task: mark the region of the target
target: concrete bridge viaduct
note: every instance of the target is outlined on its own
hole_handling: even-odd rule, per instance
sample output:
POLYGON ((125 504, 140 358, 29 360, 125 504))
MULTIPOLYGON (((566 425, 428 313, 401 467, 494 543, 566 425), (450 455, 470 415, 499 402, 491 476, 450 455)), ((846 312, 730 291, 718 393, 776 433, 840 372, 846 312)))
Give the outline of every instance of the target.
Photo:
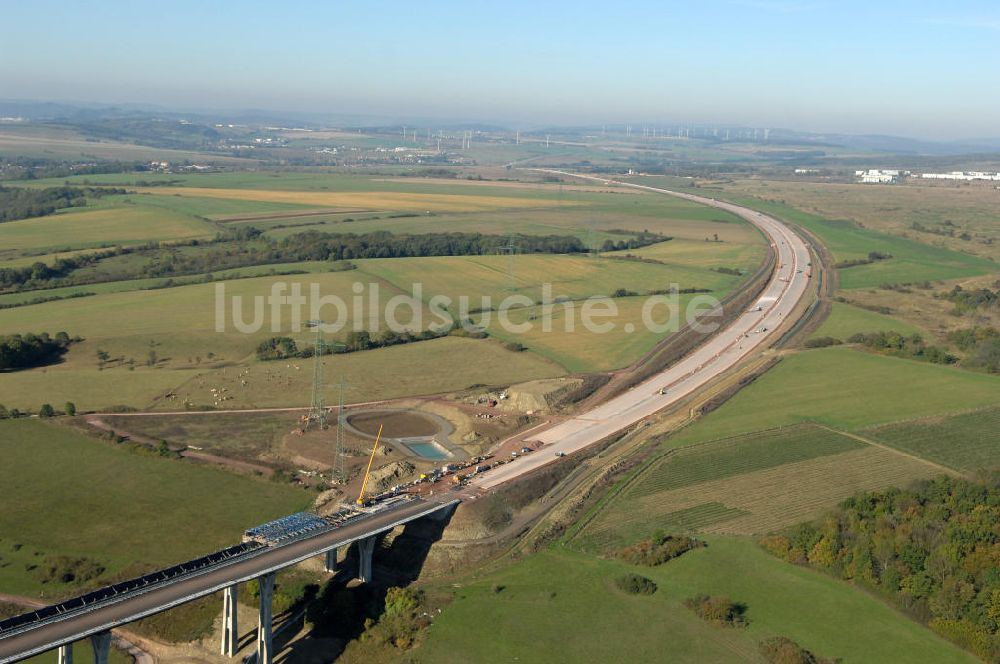
POLYGON ((316 556, 323 556, 326 570, 335 572, 338 549, 354 545, 358 555, 358 580, 365 582, 372 580, 372 558, 377 538, 395 528, 425 517, 446 519, 460 500, 443 498, 436 500, 412 499, 369 513, 344 525, 271 545, 251 547, 242 552, 237 547, 149 575, 111 586, 35 612, 0 622, 0 664, 17 661, 58 648, 58 664, 73 664, 73 642, 90 638, 95 664, 108 664, 112 629, 219 591, 223 593, 223 631, 221 653, 231 657, 236 654, 238 641, 237 586, 255 579, 259 585, 259 618, 256 636, 258 664, 271 664, 273 656, 272 602, 276 572, 316 556))

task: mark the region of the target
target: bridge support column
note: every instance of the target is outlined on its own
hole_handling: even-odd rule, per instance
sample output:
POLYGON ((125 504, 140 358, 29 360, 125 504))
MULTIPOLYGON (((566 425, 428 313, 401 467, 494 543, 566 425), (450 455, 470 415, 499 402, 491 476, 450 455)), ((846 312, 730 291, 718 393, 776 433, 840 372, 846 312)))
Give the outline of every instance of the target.
POLYGON ((237 606, 237 592, 238 586, 235 584, 224 589, 223 594, 224 603, 223 608, 222 640, 221 645, 221 655, 229 657, 233 657, 237 653, 239 639, 237 615, 238 611, 237 606))
POLYGON ((257 657, 256 664, 272 664, 273 653, 272 638, 273 634, 272 623, 272 603, 275 578, 274 572, 258 577, 259 591, 259 622, 257 640, 257 657))
POLYGON ((376 540, 375 535, 357 541, 359 561, 358 578, 361 582, 366 583, 372 581, 372 571, 373 553, 376 540))
POLYGON ((94 664, 107 664, 109 656, 111 641, 111 631, 104 631, 90 637, 94 660, 94 664))
POLYGON ((57 664, 73 664, 73 644, 71 643, 58 648, 57 664))
POLYGON ((338 548, 335 548, 325 553, 324 570, 329 573, 334 573, 336 570, 338 548))

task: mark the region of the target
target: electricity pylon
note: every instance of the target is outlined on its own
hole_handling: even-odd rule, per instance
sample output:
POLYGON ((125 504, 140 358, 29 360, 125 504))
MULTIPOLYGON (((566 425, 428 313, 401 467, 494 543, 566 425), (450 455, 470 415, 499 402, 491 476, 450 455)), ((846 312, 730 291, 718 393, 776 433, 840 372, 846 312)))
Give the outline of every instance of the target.
POLYGON ((516 284, 514 272, 514 257, 518 251, 518 247, 514 243, 514 234, 510 233, 506 245, 499 246, 497 250, 499 254, 507 256, 507 269, 509 284, 509 290, 516 290, 516 284))
POLYGON ((327 428, 327 413, 325 405, 323 382, 323 356, 326 346, 322 334, 321 321, 309 321, 316 329, 316 334, 314 352, 314 367, 311 405, 303 427, 303 432, 307 430, 311 424, 316 423, 321 430, 327 428))
POLYGON ((344 457, 344 430, 346 417, 345 412, 345 394, 347 386, 346 378, 342 375, 340 383, 339 405, 337 417, 336 445, 334 461, 332 471, 332 477, 334 481, 346 483, 347 479, 346 474, 346 463, 344 457))

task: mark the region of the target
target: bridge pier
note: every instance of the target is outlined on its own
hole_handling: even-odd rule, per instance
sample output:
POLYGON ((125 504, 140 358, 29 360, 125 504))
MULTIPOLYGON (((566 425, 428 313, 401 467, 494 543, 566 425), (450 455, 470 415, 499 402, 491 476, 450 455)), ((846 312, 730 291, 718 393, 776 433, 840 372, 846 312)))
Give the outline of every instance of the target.
POLYGON ((373 535, 357 541, 359 564, 357 577, 360 582, 366 583, 372 581, 372 571, 373 553, 377 535, 373 535))
POLYGON ((237 601, 237 594, 238 586, 235 584, 224 589, 223 594, 223 617, 222 632, 221 653, 223 656, 232 657, 236 654, 239 639, 237 615, 238 614, 237 601))
POLYGON ((57 664, 73 664, 73 644, 72 643, 58 647, 57 664))
POLYGON ((94 664, 107 664, 109 656, 111 641, 111 633, 109 630, 95 634, 90 637, 94 660, 94 664))
POLYGON ((326 552, 324 556, 324 572, 333 573, 336 571, 338 549, 334 548, 326 552))
POLYGON ((272 620, 272 603, 275 579, 275 573, 271 572, 258 578, 259 592, 259 622, 257 640, 257 657, 256 664, 272 664, 273 653, 272 648, 273 631, 272 620))

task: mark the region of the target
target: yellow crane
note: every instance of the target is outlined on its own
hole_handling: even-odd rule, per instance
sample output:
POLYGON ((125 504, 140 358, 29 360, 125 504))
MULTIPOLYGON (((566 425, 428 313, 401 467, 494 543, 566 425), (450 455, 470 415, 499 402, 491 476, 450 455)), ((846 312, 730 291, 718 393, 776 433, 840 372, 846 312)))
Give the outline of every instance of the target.
POLYGON ((371 469, 381 436, 382 430, 382 425, 380 424, 376 439, 366 471, 363 481, 360 493, 356 501, 358 505, 364 505, 364 498, 367 486, 370 476, 371 469))

